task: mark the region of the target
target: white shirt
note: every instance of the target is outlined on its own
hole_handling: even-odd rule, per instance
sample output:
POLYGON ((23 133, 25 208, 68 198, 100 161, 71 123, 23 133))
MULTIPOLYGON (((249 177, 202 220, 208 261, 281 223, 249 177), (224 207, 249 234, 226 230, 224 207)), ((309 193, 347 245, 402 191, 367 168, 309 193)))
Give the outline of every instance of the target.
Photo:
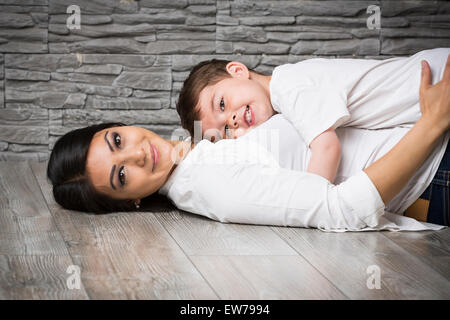
MULTIPOLYGON (((294 127, 280 115, 273 117, 244 136, 237 139, 222 140, 214 143, 202 139, 177 167, 159 192, 167 197, 180 209, 205 216, 218 221, 225 222, 285 226, 311 227, 334 232, 351 231, 384 230, 435 230, 443 227, 416 221, 410 218, 385 212, 385 207, 377 190, 362 168, 353 169, 350 176, 338 185, 333 185, 321 176, 297 170, 305 169, 307 149, 294 127), (269 139, 260 139, 258 132, 267 129, 276 131, 284 127, 279 133, 280 140, 273 133, 269 139)), ((345 140, 357 135, 358 130, 350 131, 340 136, 346 146, 345 140)), ((345 157, 348 150, 343 152, 343 160, 345 157)), ((341 176, 348 174, 344 169, 341 176)))
POLYGON ((410 57, 399 57, 382 60, 360 59, 331 59, 317 58, 305 60, 294 64, 287 64, 279 66, 274 69, 270 83, 270 99, 275 110, 285 115, 288 120, 292 122, 308 145, 321 133, 331 127, 349 126, 368 129, 392 128, 400 126, 411 127, 421 116, 419 101, 419 93, 421 74, 421 60, 427 60, 432 72, 433 84, 439 81, 442 77, 447 58, 450 53, 450 48, 439 48, 420 52, 410 57))

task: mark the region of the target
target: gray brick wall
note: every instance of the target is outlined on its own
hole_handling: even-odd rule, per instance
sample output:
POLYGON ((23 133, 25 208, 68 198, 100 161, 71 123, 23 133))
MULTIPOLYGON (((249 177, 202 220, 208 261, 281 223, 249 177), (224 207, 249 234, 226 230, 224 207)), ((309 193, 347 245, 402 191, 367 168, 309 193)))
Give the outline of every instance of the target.
POLYGON ((274 66, 318 56, 383 59, 394 56, 410 55, 424 49, 450 46, 450 1, 348 1, 298 0, 276 1, 238 0, 232 1, 206 0, 0 0, 0 159, 20 160, 25 159, 46 159, 57 138, 72 129, 104 121, 119 121, 148 128, 168 138, 173 130, 180 126, 175 107, 178 93, 191 67, 200 61, 214 57, 239 60, 261 72, 270 73, 274 66), (68 29, 66 25, 68 5, 77 4, 81 10, 81 29, 68 29), (368 5, 378 5, 381 10, 381 28, 371 30, 366 26, 368 5))

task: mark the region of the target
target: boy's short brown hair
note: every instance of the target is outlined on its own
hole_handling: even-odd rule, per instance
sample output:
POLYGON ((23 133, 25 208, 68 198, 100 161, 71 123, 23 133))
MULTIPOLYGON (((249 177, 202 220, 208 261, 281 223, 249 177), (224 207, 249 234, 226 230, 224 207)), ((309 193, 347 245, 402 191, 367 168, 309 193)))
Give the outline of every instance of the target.
POLYGON ((194 67, 185 81, 180 93, 176 108, 181 120, 182 127, 189 131, 190 135, 194 138, 194 121, 200 120, 200 111, 196 106, 198 103, 200 92, 207 86, 213 85, 226 78, 231 77, 225 68, 230 61, 225 60, 213 59, 201 62, 194 67))

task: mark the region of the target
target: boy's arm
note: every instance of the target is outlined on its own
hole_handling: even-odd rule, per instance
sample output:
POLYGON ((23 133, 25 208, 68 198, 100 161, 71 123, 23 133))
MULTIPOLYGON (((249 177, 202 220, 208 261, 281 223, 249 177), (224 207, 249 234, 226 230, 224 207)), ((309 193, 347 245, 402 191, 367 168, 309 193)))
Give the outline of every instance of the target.
POLYGON ((307 172, 317 174, 327 179, 332 183, 334 181, 340 161, 340 142, 333 128, 330 128, 319 135, 311 142, 310 147, 312 152, 310 160, 308 165, 307 172))

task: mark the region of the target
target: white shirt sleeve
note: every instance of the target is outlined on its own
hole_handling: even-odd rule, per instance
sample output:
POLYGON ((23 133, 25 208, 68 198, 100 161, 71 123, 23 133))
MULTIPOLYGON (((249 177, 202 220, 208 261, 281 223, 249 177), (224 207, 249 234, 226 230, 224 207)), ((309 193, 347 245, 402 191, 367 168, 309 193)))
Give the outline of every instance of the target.
POLYGON ((407 217, 399 216, 394 219, 386 219, 385 207, 377 190, 364 171, 360 171, 338 185, 334 185, 322 177, 310 173, 285 169, 274 166, 272 161, 262 151, 260 156, 253 157, 256 153, 245 140, 235 144, 230 139, 225 146, 202 141, 197 145, 188 157, 180 163, 159 192, 167 196, 179 209, 204 216, 220 222, 299 227, 311 227, 331 232, 385 230, 438 230, 443 227, 434 228, 407 217), (246 150, 250 150, 249 156, 238 159, 246 150), (224 157, 230 155, 234 162, 224 157))
POLYGON ((285 116, 293 124, 307 144, 309 146, 313 139, 331 127, 335 129, 351 118, 347 106, 347 99, 344 91, 340 91, 336 88, 328 87, 306 86, 305 87, 292 89, 281 94, 280 101, 274 108, 285 116))

